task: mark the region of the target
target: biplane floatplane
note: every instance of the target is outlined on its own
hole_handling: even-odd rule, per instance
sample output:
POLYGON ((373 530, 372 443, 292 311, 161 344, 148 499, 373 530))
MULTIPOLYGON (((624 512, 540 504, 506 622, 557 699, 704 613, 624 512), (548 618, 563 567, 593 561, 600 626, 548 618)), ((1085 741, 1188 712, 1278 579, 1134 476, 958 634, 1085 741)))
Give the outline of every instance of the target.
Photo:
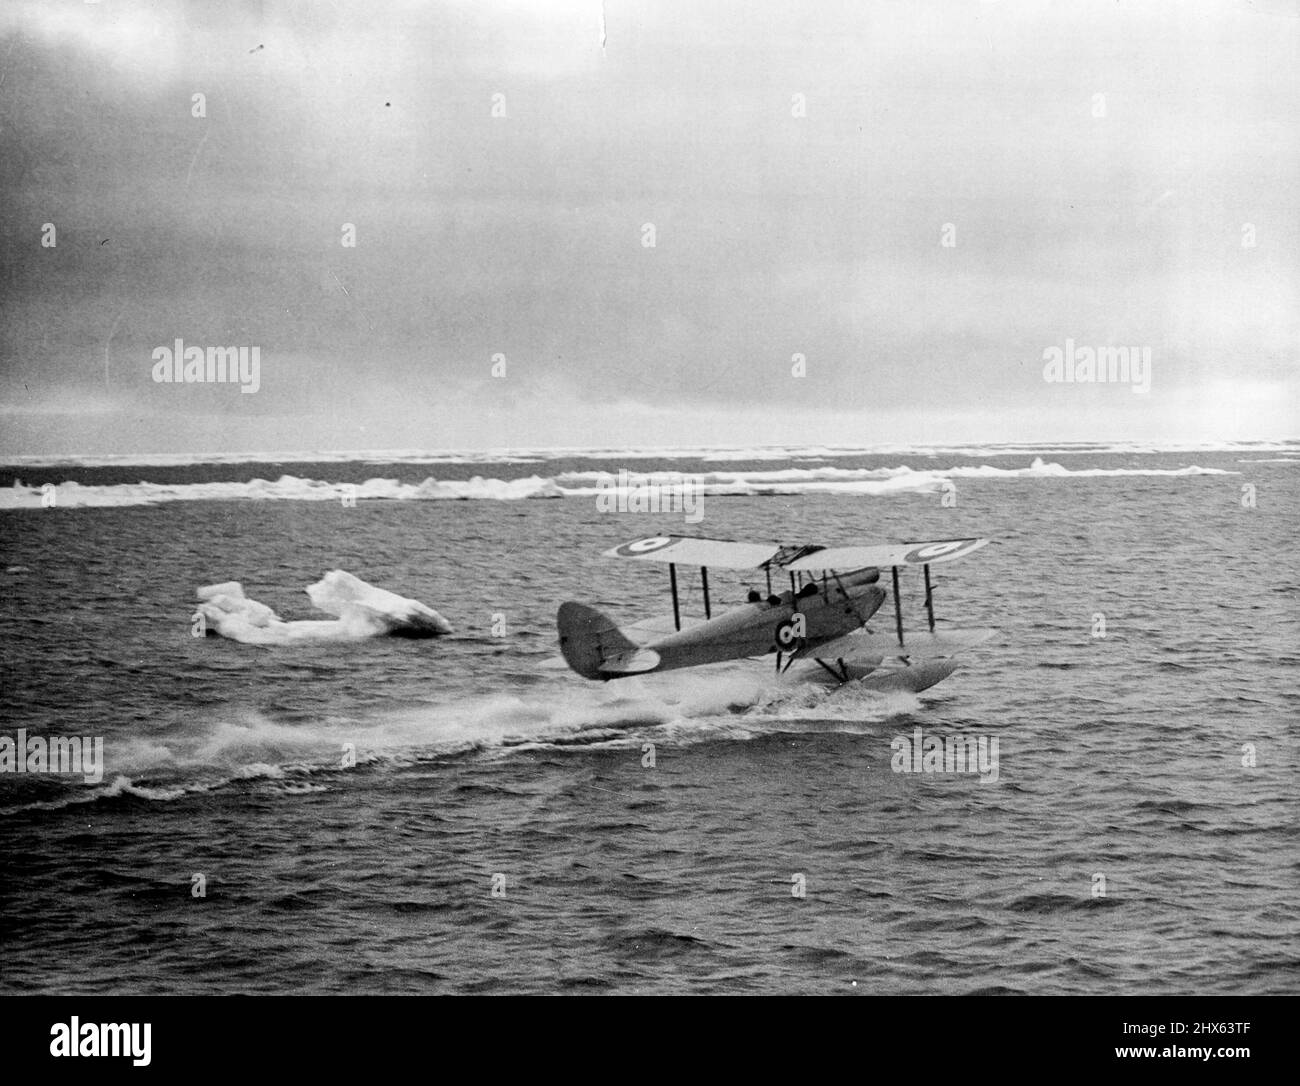
POLYGON ((935 630, 931 565, 967 556, 990 541, 978 538, 853 547, 781 546, 659 534, 604 551, 602 556, 668 563, 673 615, 621 626, 594 608, 566 601, 557 612, 560 649, 570 669, 587 679, 602 680, 775 654, 777 674, 786 673, 795 662, 814 661, 822 670, 808 673, 840 683, 859 680, 872 687, 922 690, 942 680, 956 668, 954 654, 988 639, 992 629, 935 630), (713 617, 709 591, 709 568, 763 570, 768 594, 751 589, 746 603, 713 617), (922 566, 928 631, 905 633, 900 592, 900 567, 922 566), (704 619, 682 617, 677 566, 700 567, 704 619), (879 584, 884 568, 890 569, 895 629, 874 629, 867 625, 886 600, 888 592, 879 584), (773 590, 773 576, 788 575, 789 588, 777 594, 773 590))

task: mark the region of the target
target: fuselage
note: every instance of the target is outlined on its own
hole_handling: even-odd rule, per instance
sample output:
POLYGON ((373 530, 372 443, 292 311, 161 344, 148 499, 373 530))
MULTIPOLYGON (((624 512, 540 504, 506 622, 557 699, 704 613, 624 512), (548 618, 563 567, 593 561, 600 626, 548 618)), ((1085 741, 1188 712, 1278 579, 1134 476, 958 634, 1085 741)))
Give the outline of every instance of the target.
POLYGON ((880 608, 887 594, 878 586, 879 570, 869 569, 808 582, 797 595, 789 590, 779 595, 737 607, 709 620, 663 636, 644 645, 659 655, 660 663, 656 670, 667 670, 760 655, 773 652, 801 652, 810 655, 816 647, 860 628, 880 608))

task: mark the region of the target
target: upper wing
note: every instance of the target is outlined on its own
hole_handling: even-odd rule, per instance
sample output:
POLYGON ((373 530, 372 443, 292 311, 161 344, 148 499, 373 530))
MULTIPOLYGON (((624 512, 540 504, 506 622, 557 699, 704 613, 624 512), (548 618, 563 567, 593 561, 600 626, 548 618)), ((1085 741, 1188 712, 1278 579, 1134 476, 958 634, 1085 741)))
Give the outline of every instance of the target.
POLYGON ((739 569, 759 568, 781 549, 771 544, 754 544, 694 537, 663 535, 637 540, 603 552, 606 557, 629 558, 687 565, 739 569))
POLYGON ((794 571, 852 570, 867 567, 921 565, 954 560, 969 555, 990 541, 984 538, 962 539, 855 547, 835 547, 822 549, 789 563, 785 568, 794 571))
POLYGON ((783 548, 773 544, 756 544, 687 536, 661 535, 633 541, 603 552, 604 556, 719 568, 748 569, 760 568, 775 559, 775 564, 792 571, 852 570, 867 567, 919 565, 953 560, 967 555, 988 543, 989 539, 975 538, 855 547, 824 548, 788 562, 784 561, 783 548))

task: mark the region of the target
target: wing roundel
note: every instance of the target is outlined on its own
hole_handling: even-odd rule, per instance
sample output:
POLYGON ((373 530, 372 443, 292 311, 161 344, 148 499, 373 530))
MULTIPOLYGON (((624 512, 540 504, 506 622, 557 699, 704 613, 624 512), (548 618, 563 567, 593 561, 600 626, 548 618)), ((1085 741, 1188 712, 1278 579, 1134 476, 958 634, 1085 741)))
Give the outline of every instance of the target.
POLYGON ((966 556, 989 542, 987 539, 973 538, 942 541, 913 545, 913 549, 909 550, 905 557, 905 564, 916 565, 953 560, 966 556))
POLYGON ((613 550, 613 554, 619 557, 644 557, 664 548, 672 546, 675 538, 671 536, 656 536, 642 539, 621 545, 613 550))

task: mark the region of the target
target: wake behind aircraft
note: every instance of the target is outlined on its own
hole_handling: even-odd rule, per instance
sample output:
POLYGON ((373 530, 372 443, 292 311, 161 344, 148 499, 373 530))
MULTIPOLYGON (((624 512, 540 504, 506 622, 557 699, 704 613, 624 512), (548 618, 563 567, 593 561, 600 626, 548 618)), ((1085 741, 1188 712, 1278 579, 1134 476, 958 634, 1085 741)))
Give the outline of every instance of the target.
POLYGON ((796 662, 814 661, 835 682, 863 681, 872 687, 925 690, 955 670, 954 654, 988 639, 992 629, 954 629, 936 633, 930 565, 968 556, 990 541, 973 538, 865 546, 831 547, 816 545, 785 546, 660 534, 603 551, 605 557, 668 563, 673 614, 621 627, 597 609, 574 601, 561 604, 557 618, 561 653, 571 669, 588 680, 606 680, 776 653, 776 673, 783 674, 796 662), (764 571, 768 595, 751 590, 745 603, 713 617, 707 576, 710 567, 764 571), (899 588, 899 569, 922 566, 928 631, 905 634, 899 588), (678 565, 700 567, 704 619, 682 617, 678 589, 678 565), (894 601, 894 629, 867 626, 890 594, 894 601), (773 574, 789 576, 789 588, 777 594, 772 587, 773 574), (891 593, 879 584, 885 567, 891 569, 891 593))

